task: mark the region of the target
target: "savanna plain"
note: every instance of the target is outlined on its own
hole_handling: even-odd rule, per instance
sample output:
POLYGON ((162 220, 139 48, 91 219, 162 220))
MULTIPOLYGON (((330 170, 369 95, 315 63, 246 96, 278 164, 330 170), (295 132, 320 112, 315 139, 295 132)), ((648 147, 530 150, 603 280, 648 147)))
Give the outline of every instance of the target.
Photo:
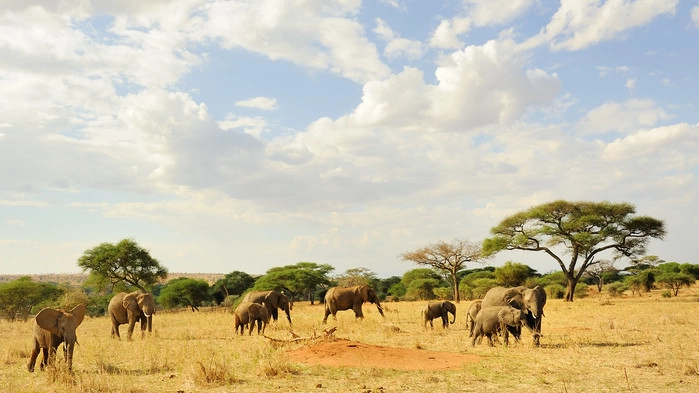
MULTIPOLYGON (((699 289, 695 286, 671 298, 661 297, 660 292, 616 298, 600 295, 578 299, 572 303, 549 299, 546 305, 540 347, 534 347, 525 329, 520 342, 490 347, 484 342, 472 348, 464 317, 470 301, 458 303, 456 322, 445 330, 437 319, 434 330, 424 328, 419 316, 425 302, 384 302, 385 320, 372 304, 364 304, 365 320, 356 322, 352 311, 338 312, 338 320, 322 326, 323 304, 296 303, 291 313, 294 337, 284 316, 269 325, 264 336, 234 335, 232 313, 225 308, 203 308, 199 311, 159 312, 154 316, 152 335, 142 339, 137 328, 132 342, 110 338, 110 320, 106 317, 86 318, 77 331, 79 345, 75 349, 73 371, 66 369, 61 349, 55 367, 29 373, 26 368, 32 346, 32 322, 0 322, 0 392, 102 392, 128 393, 153 392, 490 392, 699 392, 699 289), (326 336, 324 329, 337 328, 332 335, 326 336)), ((126 325, 120 328, 125 338, 126 325)))

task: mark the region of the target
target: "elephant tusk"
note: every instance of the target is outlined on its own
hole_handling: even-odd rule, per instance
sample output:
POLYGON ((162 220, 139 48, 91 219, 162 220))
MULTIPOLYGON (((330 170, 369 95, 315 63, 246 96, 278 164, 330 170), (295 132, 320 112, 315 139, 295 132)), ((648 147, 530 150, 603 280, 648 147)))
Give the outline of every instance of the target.
POLYGON ((150 314, 144 313, 145 317, 149 318, 149 316, 150 318, 152 314, 150 314))

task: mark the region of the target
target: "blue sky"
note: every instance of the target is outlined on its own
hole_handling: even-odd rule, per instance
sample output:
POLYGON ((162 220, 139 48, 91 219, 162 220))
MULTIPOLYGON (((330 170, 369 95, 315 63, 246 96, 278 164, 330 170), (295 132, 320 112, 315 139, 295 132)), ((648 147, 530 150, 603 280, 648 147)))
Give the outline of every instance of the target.
MULTIPOLYGON (((389 0, 223 1, 36 1, 1 1, 0 14, 0 222, 0 274, 80 272, 76 262, 84 251, 101 243, 133 238, 172 272, 226 273, 237 269, 259 275, 272 267, 304 261, 333 264, 336 273, 363 266, 383 277, 399 275, 417 266, 400 260, 400 254, 437 241, 459 239, 481 242, 506 215, 555 199, 631 202, 639 214, 665 220, 668 238, 650 243, 648 253, 669 261, 697 263, 693 250, 699 211, 699 96, 699 1, 471 0, 437 2, 389 0)), ((527 263, 542 273, 559 269, 553 260, 542 254, 507 252, 487 261, 496 267, 508 260, 527 263)))

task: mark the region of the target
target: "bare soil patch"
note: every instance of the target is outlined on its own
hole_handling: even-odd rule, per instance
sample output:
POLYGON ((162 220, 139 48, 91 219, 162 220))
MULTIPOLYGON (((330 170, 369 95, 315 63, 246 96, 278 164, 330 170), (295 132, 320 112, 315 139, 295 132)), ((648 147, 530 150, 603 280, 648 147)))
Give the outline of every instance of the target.
POLYGON ((345 340, 336 340, 331 342, 324 342, 292 350, 287 353, 290 359, 304 364, 337 367, 360 367, 417 370, 436 370, 459 369, 465 364, 480 361, 480 356, 445 352, 380 346, 345 340))

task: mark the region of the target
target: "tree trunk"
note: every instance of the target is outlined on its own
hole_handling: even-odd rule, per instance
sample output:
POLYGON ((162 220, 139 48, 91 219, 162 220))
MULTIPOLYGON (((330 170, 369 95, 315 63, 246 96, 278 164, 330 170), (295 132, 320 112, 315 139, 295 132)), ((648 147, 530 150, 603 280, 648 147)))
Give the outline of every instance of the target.
POLYGON ((568 302, 572 302, 574 297, 575 288, 578 282, 578 280, 574 277, 568 276, 567 279, 567 284, 565 297, 565 301, 568 302))
POLYGON ((459 303, 460 301, 460 296, 457 278, 456 276, 456 272, 451 272, 452 279, 454 284, 453 286, 454 290, 454 299, 456 303, 459 303))

